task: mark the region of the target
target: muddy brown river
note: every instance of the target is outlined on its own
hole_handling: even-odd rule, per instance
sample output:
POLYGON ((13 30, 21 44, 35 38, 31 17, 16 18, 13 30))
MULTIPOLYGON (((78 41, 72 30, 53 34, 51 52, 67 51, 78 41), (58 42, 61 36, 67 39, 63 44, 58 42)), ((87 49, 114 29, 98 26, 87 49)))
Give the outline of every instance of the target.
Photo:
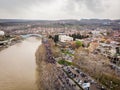
POLYGON ((34 37, 30 37, 21 42, 9 47, 10 48, 5 49, 0 52, 0 90, 37 90, 36 79, 36 66, 35 57, 35 53, 38 47, 41 43, 41 39, 38 39, 34 37))

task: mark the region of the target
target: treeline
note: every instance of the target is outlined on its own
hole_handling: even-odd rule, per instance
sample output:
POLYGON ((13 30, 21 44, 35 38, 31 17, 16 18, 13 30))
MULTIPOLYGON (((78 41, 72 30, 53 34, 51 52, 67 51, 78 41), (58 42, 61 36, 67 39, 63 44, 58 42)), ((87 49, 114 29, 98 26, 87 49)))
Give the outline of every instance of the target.
MULTIPOLYGON (((79 34, 73 34, 68 36, 73 37, 74 42, 76 39, 82 39, 90 37, 87 35, 82 35, 78 33, 79 34)), ((59 35, 53 35, 55 36, 49 35, 49 38, 53 39, 55 43, 59 41, 59 35)))
POLYGON ((86 35, 82 35, 78 33, 79 34, 73 34, 68 36, 73 37, 73 40, 80 39, 88 38, 90 36, 86 35))
POLYGON ((54 41, 56 44, 59 40, 59 35, 55 35, 53 36, 49 35, 49 38, 54 40, 54 41))

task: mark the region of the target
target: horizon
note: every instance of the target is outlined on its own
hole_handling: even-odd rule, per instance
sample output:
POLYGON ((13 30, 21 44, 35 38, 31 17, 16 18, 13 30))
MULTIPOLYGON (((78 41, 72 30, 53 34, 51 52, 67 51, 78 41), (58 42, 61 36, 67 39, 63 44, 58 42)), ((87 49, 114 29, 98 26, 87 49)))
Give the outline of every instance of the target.
POLYGON ((42 21, 54 21, 67 20, 74 20, 78 21, 85 20, 120 20, 120 18, 116 19, 103 18, 87 18, 75 19, 32 19, 22 18, 24 19, 20 18, 22 19, 16 18, 0 18, 0 20, 24 20, 37 21, 41 20, 42 21))

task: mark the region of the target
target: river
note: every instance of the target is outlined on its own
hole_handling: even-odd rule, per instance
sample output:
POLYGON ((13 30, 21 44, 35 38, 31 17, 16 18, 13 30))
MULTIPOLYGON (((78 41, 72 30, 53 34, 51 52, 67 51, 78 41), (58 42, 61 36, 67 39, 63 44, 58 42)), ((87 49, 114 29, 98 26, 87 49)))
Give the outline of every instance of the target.
POLYGON ((37 90, 36 79, 36 66, 35 57, 35 53, 38 47, 41 43, 41 39, 38 39, 34 37, 30 37, 21 42, 9 47, 10 48, 5 49, 0 52, 0 90, 37 90))

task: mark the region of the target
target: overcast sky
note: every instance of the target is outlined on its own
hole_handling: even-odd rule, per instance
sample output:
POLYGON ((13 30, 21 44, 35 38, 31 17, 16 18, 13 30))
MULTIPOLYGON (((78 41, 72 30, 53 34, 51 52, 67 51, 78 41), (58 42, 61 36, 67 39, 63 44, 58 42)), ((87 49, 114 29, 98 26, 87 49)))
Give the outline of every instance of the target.
POLYGON ((120 0, 0 0, 0 18, 5 19, 9 18, 22 19, 36 19, 47 20, 66 19, 76 19, 89 18, 93 18, 110 19, 120 19, 120 0))

